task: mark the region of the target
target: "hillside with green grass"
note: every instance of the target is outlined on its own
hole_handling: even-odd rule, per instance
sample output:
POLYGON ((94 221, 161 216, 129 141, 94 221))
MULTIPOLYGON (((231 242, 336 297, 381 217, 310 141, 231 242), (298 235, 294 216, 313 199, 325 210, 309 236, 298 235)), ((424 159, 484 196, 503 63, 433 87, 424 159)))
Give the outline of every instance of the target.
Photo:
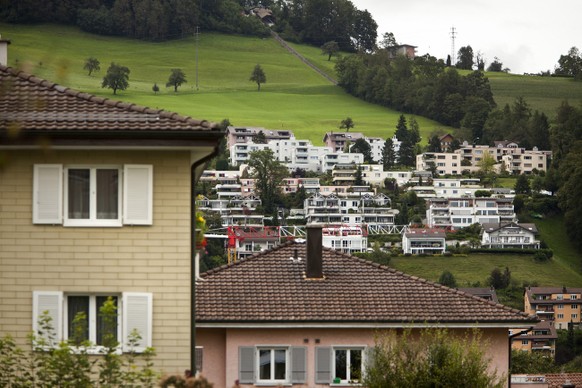
POLYGON ((546 114, 550 119, 555 117, 557 108, 562 102, 566 100, 572 105, 579 106, 582 102, 582 82, 577 82, 570 78, 520 75, 492 72, 487 72, 486 75, 489 79, 495 102, 497 103, 498 108, 502 109, 506 104, 512 105, 517 97, 524 97, 524 98, 533 111, 537 110, 546 114))
MULTIPOLYGON (((70 27, 46 25, 16 25, 0 24, 2 37, 13 41, 9 48, 9 65, 66 86, 109 98, 118 99, 217 122, 227 117, 234 125, 241 125, 293 130, 298 138, 307 138, 320 145, 324 132, 336 130, 341 120, 349 116, 356 124, 354 131, 385 138, 393 135, 400 113, 362 101, 349 95, 312 70, 270 38, 263 39, 210 33, 201 35, 197 46, 194 38, 158 43, 92 35, 70 27), (114 96, 111 90, 101 88, 102 79, 111 61, 130 67, 130 88, 114 96), (172 68, 181 68, 189 80, 175 94, 171 87, 164 87, 172 68), (257 85, 249 81, 251 71, 257 63, 262 65, 268 80, 257 93, 257 85), (101 70, 91 76, 82 68, 87 57, 95 57, 101 61, 101 70), (155 82, 161 88, 157 95, 151 90, 155 82), (198 69, 198 89, 196 85, 196 69, 198 69)), ((547 263, 535 263, 528 257, 509 255, 476 255, 440 258, 396 258, 392 264, 400 270, 435 281, 446 268, 452 272, 461 286, 470 283, 484 283, 493 267, 510 268, 516 281, 558 286, 582 286, 582 279, 579 256, 567 239, 562 218, 551 218, 538 223, 542 238, 555 252, 555 258, 547 263)), ((495 99, 500 107, 522 94, 533 109, 540 109, 550 116, 563 99, 569 99, 571 103, 582 100, 582 84, 561 78, 518 76, 501 73, 488 73, 495 99)), ((315 47, 291 44, 292 47, 321 69, 334 77, 334 58, 330 61, 315 47)), ((438 128, 451 129, 421 117, 417 117, 423 138, 438 128)), ((514 179, 500 180, 499 185, 514 187, 514 179)))
MULTIPOLYGON (((385 138, 393 135, 400 113, 395 111, 358 100, 331 83, 288 52, 272 38, 257 38, 209 33, 201 33, 197 50, 195 38, 155 43, 115 37, 98 36, 82 32, 75 28, 49 25, 20 25, 0 24, 0 31, 3 37, 13 42, 9 47, 9 65, 21 68, 38 76, 69 87, 98 95, 176 112, 196 118, 219 122, 227 117, 234 125, 293 130, 298 138, 307 138, 320 145, 325 132, 337 130, 341 120, 350 116, 356 125, 353 131, 361 131, 368 135, 385 138), (130 68, 129 88, 114 96, 111 90, 101 88, 102 79, 111 61, 130 68), (165 86, 172 68, 181 68, 185 73, 188 81, 175 93, 165 86), (257 85, 248 79, 257 62, 265 70, 267 81, 258 93, 257 85), (96 57, 101 63, 101 70, 90 76, 82 68, 87 57, 96 57), (196 50, 198 54, 198 89, 196 85, 196 50), (155 82, 161 88, 157 95, 151 90, 155 82)), ((317 48, 294 45, 297 50, 311 59, 326 72, 333 72, 334 57, 329 63, 317 48)), ((446 127, 418 116, 422 136, 426 138, 434 129, 446 127)))

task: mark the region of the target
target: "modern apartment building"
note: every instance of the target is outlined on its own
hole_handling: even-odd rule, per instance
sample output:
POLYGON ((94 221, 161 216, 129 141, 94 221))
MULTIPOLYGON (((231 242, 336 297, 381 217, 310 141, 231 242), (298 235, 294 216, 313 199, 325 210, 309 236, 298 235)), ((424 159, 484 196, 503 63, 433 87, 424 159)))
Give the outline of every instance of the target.
POLYGON ((229 149, 235 144, 247 143, 252 142, 253 138, 261 132, 264 134, 267 141, 274 140, 294 139, 294 135, 292 131, 288 130, 272 130, 259 127, 241 127, 229 126, 226 131, 227 145, 229 149))
POLYGON ((479 162, 483 160, 487 155, 495 160, 495 171, 499 172, 504 170, 515 175, 524 174, 530 174, 536 171, 546 171, 549 160, 551 157, 551 151, 546 151, 538 150, 536 146, 531 150, 519 147, 516 143, 506 142, 496 142, 496 146, 492 147, 484 145, 470 145, 465 141, 462 147, 456 150, 452 153, 442 153, 428 152, 417 155, 416 164, 417 170, 422 170, 429 171, 434 165, 439 175, 456 175, 461 174, 465 171, 474 172, 479 170, 479 162))
POLYGON ((449 198, 427 198, 426 203, 427 207, 426 214, 426 220, 427 226, 431 227, 459 229, 475 223, 484 224, 495 224, 516 222, 517 219, 511 198, 481 197, 483 198, 467 197, 453 197, 449 198))
POLYGON ((569 323, 580 325, 581 319, 580 315, 581 313, 580 308, 582 301, 582 288, 560 287, 529 287, 525 289, 524 300, 524 312, 532 314, 536 314, 542 320, 554 322, 554 327, 558 329, 567 329, 569 323))

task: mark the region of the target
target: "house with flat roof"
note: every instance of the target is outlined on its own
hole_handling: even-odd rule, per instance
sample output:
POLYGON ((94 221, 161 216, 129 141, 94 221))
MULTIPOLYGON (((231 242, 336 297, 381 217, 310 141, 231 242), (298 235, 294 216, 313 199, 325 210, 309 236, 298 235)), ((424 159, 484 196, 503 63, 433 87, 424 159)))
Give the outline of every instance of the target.
POLYGON ((413 228, 404 233, 402 237, 402 248, 404 253, 415 254, 443 254, 446 250, 446 244, 445 240, 446 234, 442 229, 433 229, 413 228))
POLYGON ((290 242, 240 261, 203 273, 196 287, 196 306, 197 342, 202 348, 204 367, 202 371, 216 386, 229 387, 236 381, 244 388, 266 385, 292 385, 296 387, 323 387, 347 385, 360 379, 376 336, 384 330, 409 328, 415 337, 425 327, 445 327, 454 335, 463 335, 478 329, 482 335, 484 353, 490 360, 489 368, 501 375, 508 373, 508 328, 537 323, 536 317, 469 294, 405 274, 388 267, 323 247, 321 227, 309 227, 306 243, 290 242))
POLYGON ((12 335, 18 346, 26 346, 30 332, 38 332, 38 318, 46 310, 52 319, 55 341, 68 340, 76 313, 83 312, 88 317, 84 337, 94 345, 88 351, 96 355, 100 351, 104 334, 113 334, 122 345, 119 352, 128 350, 127 338, 134 328, 142 336, 134 350, 140 352, 152 345, 156 350, 155 367, 172 374, 190 368, 194 353, 190 294, 192 282, 191 264, 194 259, 194 187, 207 163, 216 154, 224 133, 214 124, 158 109, 153 109, 97 96, 68 88, 0 64, 0 237, 0 333, 12 335), (109 330, 97 324, 98 309, 110 297, 116 305, 118 316, 115 327, 109 330))

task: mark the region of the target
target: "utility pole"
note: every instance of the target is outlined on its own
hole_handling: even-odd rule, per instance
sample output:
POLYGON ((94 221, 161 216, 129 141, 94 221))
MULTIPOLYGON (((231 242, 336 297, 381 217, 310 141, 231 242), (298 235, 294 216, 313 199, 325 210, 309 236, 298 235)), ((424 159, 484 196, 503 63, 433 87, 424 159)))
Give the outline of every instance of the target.
POLYGON ((197 25, 196 29, 195 40, 196 43, 195 48, 195 72, 196 84, 196 88, 197 92, 199 90, 198 73, 198 50, 199 32, 199 28, 197 25))
POLYGON ((454 25, 451 29, 450 36, 451 34, 451 64, 454 68, 456 60, 455 59, 455 38, 457 33, 455 28, 454 25))

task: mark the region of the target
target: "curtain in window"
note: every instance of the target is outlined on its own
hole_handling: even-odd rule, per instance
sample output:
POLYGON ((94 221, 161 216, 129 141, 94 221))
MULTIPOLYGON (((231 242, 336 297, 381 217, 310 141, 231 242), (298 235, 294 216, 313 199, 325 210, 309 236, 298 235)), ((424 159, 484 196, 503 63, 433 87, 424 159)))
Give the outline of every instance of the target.
POLYGON ((90 169, 68 169, 68 219, 89 219, 90 215, 90 169))
POLYGON ((97 169, 96 176, 97 208, 97 219, 118 219, 118 207, 119 195, 118 191, 119 187, 119 173, 117 169, 97 169))
POLYGON ((81 342, 89 339, 89 321, 90 317, 89 306, 89 296, 69 296, 67 299, 67 308, 68 338, 74 341, 75 345, 79 345, 81 342))

